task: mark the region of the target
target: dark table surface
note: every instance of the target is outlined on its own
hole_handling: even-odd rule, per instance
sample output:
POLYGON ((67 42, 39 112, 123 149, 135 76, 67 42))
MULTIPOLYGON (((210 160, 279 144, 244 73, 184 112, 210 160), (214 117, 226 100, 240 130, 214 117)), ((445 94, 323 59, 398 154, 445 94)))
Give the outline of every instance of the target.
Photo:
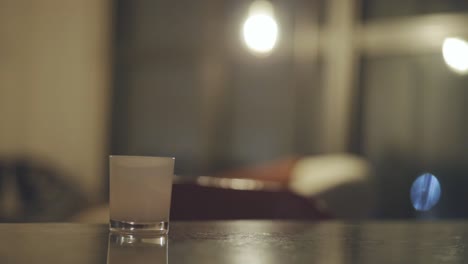
POLYGON ((361 223, 319 222, 259 221, 220 221, 216 222, 171 222, 169 237, 124 237, 109 234, 107 225, 67 224, 0 224, 0 264, 31 263, 85 263, 90 264, 153 263, 306 263, 344 264, 349 263, 425 263, 468 263, 468 222, 367 222, 361 223))

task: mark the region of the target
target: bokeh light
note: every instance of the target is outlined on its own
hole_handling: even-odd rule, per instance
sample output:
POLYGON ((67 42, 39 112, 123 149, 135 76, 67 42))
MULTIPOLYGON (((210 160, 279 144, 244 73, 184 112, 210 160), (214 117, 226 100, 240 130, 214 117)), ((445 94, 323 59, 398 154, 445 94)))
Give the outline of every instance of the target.
POLYGON ((438 202, 440 198, 441 194, 441 187, 439 182, 437 178, 433 175, 429 173, 425 173, 418 177, 413 183, 410 193, 411 201, 414 208, 418 211, 427 211, 433 208, 438 202))
POLYGON ((446 38, 443 43, 442 48, 443 57, 447 65, 454 71, 460 74, 464 74, 468 73, 468 43, 462 39, 456 38, 446 38))
POLYGON ((267 53, 271 52, 277 42, 278 34, 278 26, 273 14, 273 8, 267 1, 256 1, 251 6, 249 10, 249 14, 243 25, 242 32, 245 43, 249 49, 257 53, 267 53))

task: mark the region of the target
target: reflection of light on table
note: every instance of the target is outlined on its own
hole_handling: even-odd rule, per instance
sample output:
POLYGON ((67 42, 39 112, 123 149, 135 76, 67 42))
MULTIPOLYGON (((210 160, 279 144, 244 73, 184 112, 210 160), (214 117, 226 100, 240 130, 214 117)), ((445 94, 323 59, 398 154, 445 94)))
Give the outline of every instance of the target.
POLYGON ((446 38, 443 43, 442 49, 443 57, 447 65, 454 71, 461 74, 465 74, 468 73, 468 43, 462 39, 456 38, 446 38))
POLYGON ((435 176, 429 173, 425 173, 417 178, 413 183, 410 194, 412 203, 414 208, 419 211, 427 211, 433 208, 438 202, 440 198, 441 192, 441 188, 439 182, 435 176))
POLYGON ((277 23, 273 15, 273 9, 271 3, 264 1, 255 1, 251 6, 249 10, 249 14, 243 25, 243 38, 248 48, 257 53, 267 54, 273 49, 276 43, 278 35, 278 28, 277 23))
POLYGON ((164 264, 168 264, 167 245, 167 236, 154 236, 156 237, 133 235, 126 235, 111 233, 109 236, 109 242, 108 249, 107 264, 125 264, 129 263, 138 264, 155 263, 164 264))

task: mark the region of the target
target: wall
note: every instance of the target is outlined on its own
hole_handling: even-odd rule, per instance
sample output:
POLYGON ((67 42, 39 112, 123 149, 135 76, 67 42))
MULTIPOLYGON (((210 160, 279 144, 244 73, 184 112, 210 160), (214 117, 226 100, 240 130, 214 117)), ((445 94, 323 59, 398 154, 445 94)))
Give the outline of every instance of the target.
POLYGON ((27 1, 2 1, 0 12, 0 157, 9 158, 17 156, 29 156, 47 162, 66 175, 88 193, 91 200, 96 199, 102 187, 107 138, 109 89, 109 45, 111 9, 109 1, 105 0, 63 1, 59 0, 27 1))

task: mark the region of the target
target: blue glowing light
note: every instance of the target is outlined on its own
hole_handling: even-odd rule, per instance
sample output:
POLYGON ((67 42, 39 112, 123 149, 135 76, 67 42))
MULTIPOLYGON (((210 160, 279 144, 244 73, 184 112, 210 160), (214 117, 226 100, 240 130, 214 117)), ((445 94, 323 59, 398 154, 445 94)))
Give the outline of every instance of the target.
POLYGON ((433 175, 429 173, 425 173, 418 177, 413 183, 410 193, 411 200, 414 208, 418 211, 425 211, 429 210, 435 206, 438 202, 440 198, 441 194, 441 188, 438 179, 433 175))

